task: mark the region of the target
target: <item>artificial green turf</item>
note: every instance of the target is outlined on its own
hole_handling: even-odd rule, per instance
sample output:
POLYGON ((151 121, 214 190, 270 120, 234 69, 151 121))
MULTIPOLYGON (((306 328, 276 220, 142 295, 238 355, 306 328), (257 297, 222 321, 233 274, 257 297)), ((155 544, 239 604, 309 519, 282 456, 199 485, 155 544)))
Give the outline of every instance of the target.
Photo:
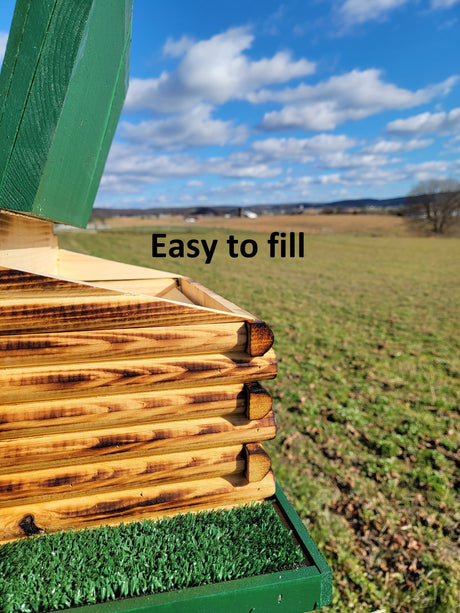
POLYGON ((78 605, 96 603, 123 597, 141 595, 207 584, 271 572, 300 565, 303 558, 300 548, 294 544, 289 531, 282 524, 270 502, 257 505, 247 505, 228 510, 181 515, 155 522, 146 520, 113 527, 105 527, 43 535, 6 544, 0 547, 0 610, 4 612, 27 612, 50 611, 78 605))

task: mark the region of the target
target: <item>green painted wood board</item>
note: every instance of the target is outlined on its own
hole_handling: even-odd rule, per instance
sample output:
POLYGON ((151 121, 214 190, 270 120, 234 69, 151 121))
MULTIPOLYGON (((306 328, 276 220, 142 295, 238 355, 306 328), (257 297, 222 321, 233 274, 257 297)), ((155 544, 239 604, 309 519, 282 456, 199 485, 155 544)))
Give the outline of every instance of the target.
POLYGON ((0 80, 0 208, 21 212, 47 220, 85 227, 90 214, 122 107, 128 84, 132 0, 39 0, 18 0, 14 15, 0 80))

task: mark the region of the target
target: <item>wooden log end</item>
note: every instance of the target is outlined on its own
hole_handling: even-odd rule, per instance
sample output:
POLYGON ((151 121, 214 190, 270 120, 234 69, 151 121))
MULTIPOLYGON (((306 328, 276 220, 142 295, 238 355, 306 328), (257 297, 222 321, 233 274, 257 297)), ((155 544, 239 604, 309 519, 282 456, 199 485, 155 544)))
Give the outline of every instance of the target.
POLYGON ((246 415, 249 420, 260 419, 266 416, 272 407, 272 398, 268 391, 258 382, 252 382, 254 383, 245 384, 246 400, 246 415))
POLYGON ((256 357, 264 355, 272 346, 274 341, 274 336, 272 330, 264 321, 258 320, 253 322, 246 322, 247 328, 247 343, 246 352, 252 357, 256 357))
POLYGON ((267 475, 271 467, 271 462, 269 457, 260 443, 249 443, 244 446, 246 457, 246 466, 245 475, 249 483, 260 481, 267 475))

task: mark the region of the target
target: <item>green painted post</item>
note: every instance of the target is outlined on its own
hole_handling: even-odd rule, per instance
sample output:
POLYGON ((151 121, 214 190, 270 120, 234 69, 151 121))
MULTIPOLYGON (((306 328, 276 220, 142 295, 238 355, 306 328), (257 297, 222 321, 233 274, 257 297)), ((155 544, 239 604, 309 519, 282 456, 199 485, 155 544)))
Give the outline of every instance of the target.
POLYGON ((132 0, 18 0, 16 6, 0 79, 0 208, 25 213, 42 219, 85 227, 88 221, 127 90, 129 67, 129 51, 131 31, 132 0))

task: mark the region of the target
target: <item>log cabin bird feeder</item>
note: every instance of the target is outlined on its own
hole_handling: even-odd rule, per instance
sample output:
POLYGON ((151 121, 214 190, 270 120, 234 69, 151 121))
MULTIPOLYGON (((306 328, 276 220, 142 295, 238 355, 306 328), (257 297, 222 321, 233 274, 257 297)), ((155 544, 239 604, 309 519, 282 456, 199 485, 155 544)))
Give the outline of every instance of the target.
POLYGON ((262 442, 276 436, 271 397, 260 382, 276 376, 276 357, 272 348, 273 336, 267 324, 187 277, 106 260, 58 249, 53 222, 86 227, 127 90, 132 0, 17 0, 0 80, 0 543, 40 533, 107 525, 198 510, 230 507, 275 496, 276 483, 262 442))

